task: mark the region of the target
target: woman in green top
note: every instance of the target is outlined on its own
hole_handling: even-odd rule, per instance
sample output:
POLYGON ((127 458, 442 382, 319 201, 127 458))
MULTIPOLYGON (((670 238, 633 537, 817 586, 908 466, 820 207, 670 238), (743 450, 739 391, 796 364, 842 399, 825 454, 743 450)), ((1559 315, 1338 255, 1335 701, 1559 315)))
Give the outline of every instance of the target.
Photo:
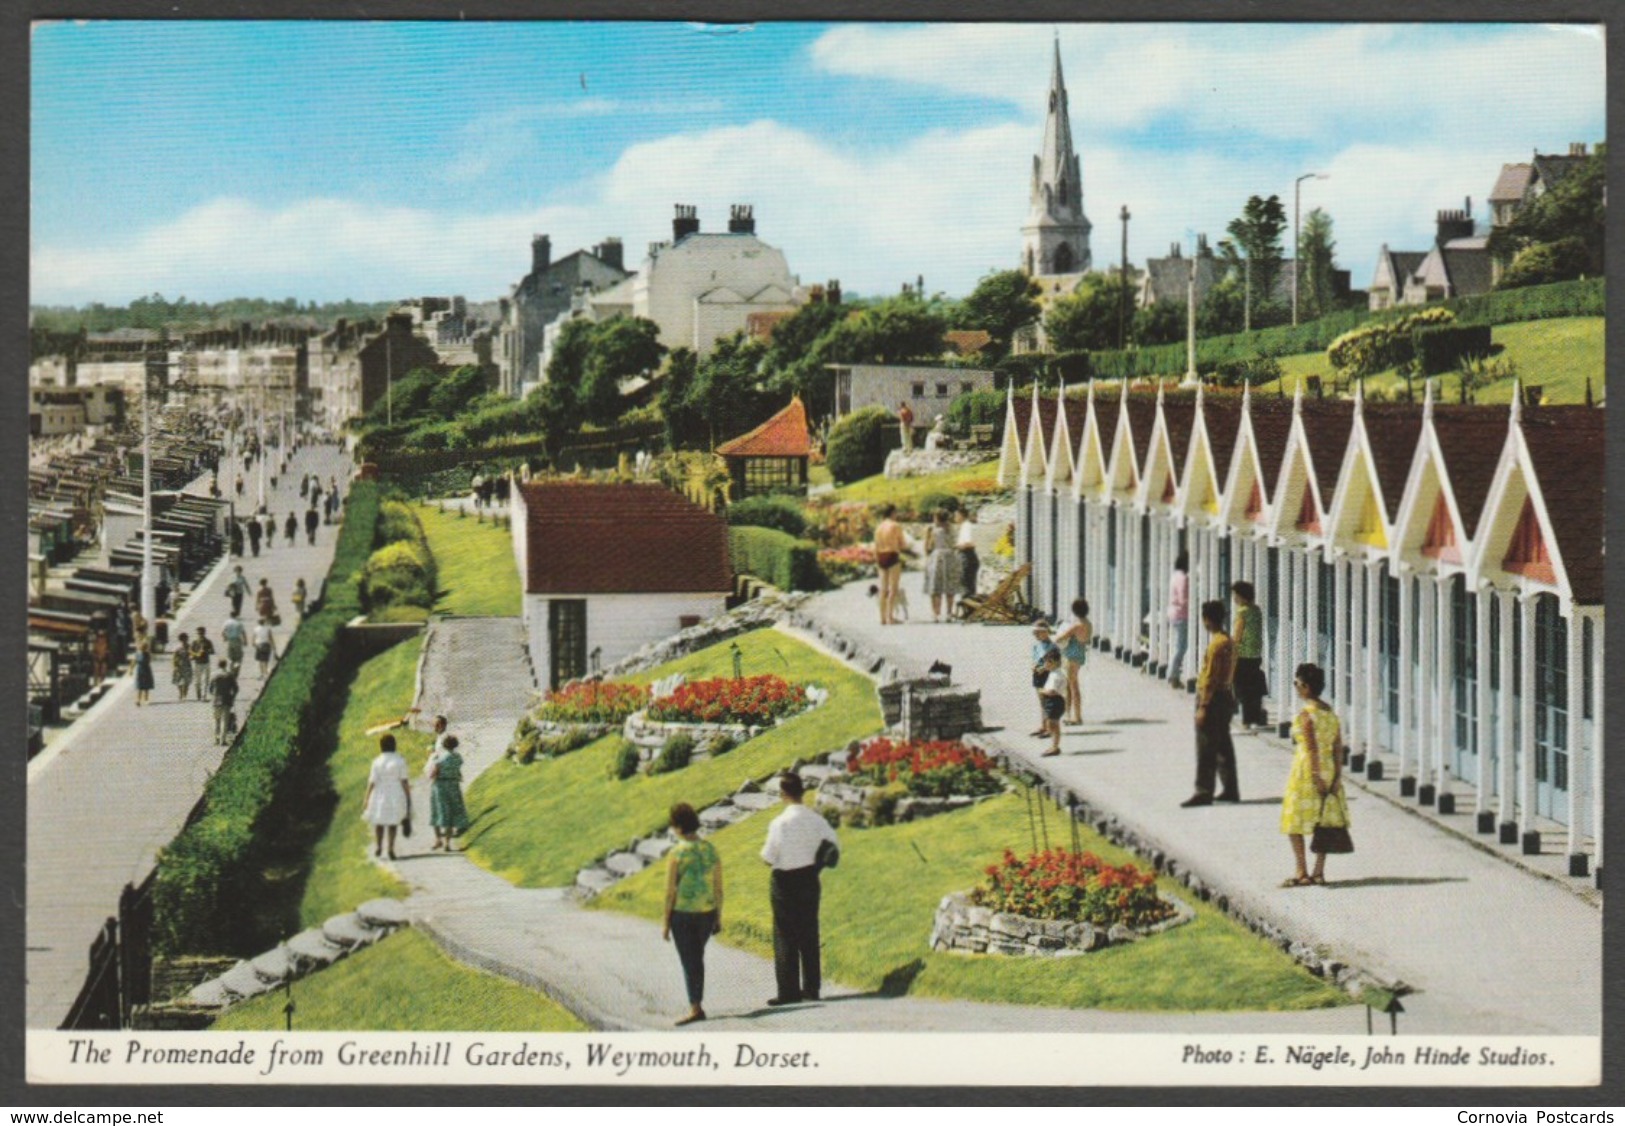
POLYGON ((1263 702, 1269 691, 1262 667, 1264 636, 1263 612, 1256 604, 1254 587, 1247 581, 1237 581, 1230 586, 1236 608, 1234 619, 1234 636, 1237 647, 1237 658, 1233 688, 1241 707, 1242 722, 1249 727, 1263 726, 1267 723, 1263 702))
POLYGON ((722 931, 723 885, 722 862, 713 844, 698 838, 700 823, 694 808, 681 802, 670 809, 670 823, 680 842, 670 851, 664 909, 663 939, 675 942, 685 980, 690 1007, 689 1014, 675 1023, 680 1026, 707 1019, 702 1006, 704 987, 704 950, 710 936, 722 931))
POLYGON ((471 824, 461 789, 463 760, 458 752, 459 742, 455 736, 447 734, 440 738, 426 765, 426 775, 430 781, 430 823, 435 835, 433 850, 457 851, 453 845, 454 838, 467 830, 471 824))

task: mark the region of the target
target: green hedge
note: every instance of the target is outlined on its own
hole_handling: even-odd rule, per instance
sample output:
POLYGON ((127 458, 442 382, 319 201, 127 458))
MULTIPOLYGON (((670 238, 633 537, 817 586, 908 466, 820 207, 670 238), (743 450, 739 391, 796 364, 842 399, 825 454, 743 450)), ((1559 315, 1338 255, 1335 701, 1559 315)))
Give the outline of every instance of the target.
POLYGON ((817 557, 818 548, 815 544, 772 529, 747 526, 729 527, 729 546, 734 572, 753 575, 784 591, 825 589, 827 583, 817 557))
MULTIPOLYGON (((1228 360, 1241 360, 1256 356, 1283 356, 1325 350, 1341 335, 1364 324, 1411 314, 1422 308, 1444 307, 1454 312, 1457 324, 1501 324, 1558 317, 1605 315, 1606 297, 1605 278, 1591 278, 1545 285, 1497 291, 1474 297, 1458 298, 1422 306, 1401 306, 1376 313, 1358 309, 1338 312, 1295 326, 1285 325, 1244 333, 1197 339, 1197 365, 1201 371, 1212 371, 1228 360)), ((1113 379, 1183 374, 1186 369, 1186 343, 1182 342, 1128 351, 1099 351, 1089 355, 1093 378, 1113 379)))
POLYGON ((1451 325, 1417 329, 1412 336, 1414 357, 1423 374, 1430 375, 1456 371, 1464 360, 1471 358, 1483 358, 1490 354, 1492 345, 1490 325, 1472 325, 1451 325))
POLYGON ((394 498, 380 504, 374 541, 378 546, 368 559, 359 579, 359 595, 362 607, 370 614, 404 606, 428 610, 433 607, 437 582, 435 562, 419 517, 410 505, 394 498))
POLYGON ((239 927, 248 923, 243 904, 253 901, 261 874, 257 834, 288 770, 308 740, 308 733, 342 703, 334 697, 346 681, 341 672, 338 640, 341 629, 361 609, 356 576, 371 550, 378 511, 377 486, 371 482, 357 482, 350 492, 321 607, 300 624, 219 769, 205 786, 202 814, 160 851, 155 889, 155 940, 159 948, 170 953, 239 952, 239 927))
POLYGON ((806 522, 801 503, 786 496, 763 495, 745 498, 730 505, 726 511, 726 518, 729 525, 771 528, 800 539, 806 531, 806 522))
POLYGON ((882 473, 888 452, 902 445, 899 422, 884 408, 876 406, 856 411, 837 422, 831 430, 827 443, 827 466, 836 484, 845 484, 882 473))

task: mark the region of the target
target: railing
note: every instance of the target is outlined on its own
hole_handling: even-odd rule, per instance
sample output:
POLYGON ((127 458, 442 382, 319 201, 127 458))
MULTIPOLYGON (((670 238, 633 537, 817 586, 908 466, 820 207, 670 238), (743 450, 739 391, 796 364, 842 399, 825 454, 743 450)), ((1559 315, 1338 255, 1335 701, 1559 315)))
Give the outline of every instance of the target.
POLYGON ((119 898, 118 917, 108 917, 89 948, 89 969, 84 983, 60 1028, 64 1030, 117 1030, 129 1027, 133 1009, 151 1000, 151 981, 154 869, 139 886, 126 884, 119 898))

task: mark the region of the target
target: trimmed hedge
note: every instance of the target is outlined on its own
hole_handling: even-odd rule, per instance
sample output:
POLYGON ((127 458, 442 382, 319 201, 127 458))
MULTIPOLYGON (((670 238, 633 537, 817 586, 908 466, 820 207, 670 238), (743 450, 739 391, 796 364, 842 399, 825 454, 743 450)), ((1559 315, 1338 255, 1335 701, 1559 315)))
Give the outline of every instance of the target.
POLYGON ((1492 330, 1490 325, 1444 326, 1417 329, 1412 336, 1415 360, 1424 376, 1456 371, 1464 360, 1489 356, 1492 345, 1492 330))
POLYGON ((995 428, 994 435, 995 447, 1002 441, 1002 432, 1006 417, 1006 393, 998 390, 984 390, 962 393, 953 400, 948 411, 948 430, 961 436, 968 436, 975 425, 991 425, 995 428))
POLYGON ((899 422, 884 408, 876 406, 856 411, 837 422, 829 434, 826 450, 826 463, 835 483, 844 484, 882 473, 888 452, 901 446, 899 422))
POLYGON ((762 495, 744 498, 730 505, 725 512, 729 525, 771 528, 799 538, 805 535, 806 521, 800 502, 785 496, 762 495))
POLYGON ((321 607, 300 624, 220 767, 204 788, 201 816, 186 826, 159 854, 155 887, 155 943, 168 953, 240 953, 241 928, 248 924, 242 904, 252 901, 262 876, 258 860, 262 823, 293 763, 309 741, 309 732, 341 705, 336 697, 344 685, 338 641, 342 626, 360 610, 357 574, 372 546, 378 511, 377 485, 361 480, 351 488, 321 607))
POLYGON ((753 575, 784 591, 799 590, 808 591, 825 589, 827 583, 817 557, 817 545, 772 529, 747 526, 729 527, 729 551, 734 572, 753 575))
POLYGON ((402 606, 416 607, 427 611, 433 607, 437 582, 435 562, 419 517, 409 505, 394 499, 384 501, 379 509, 375 538, 378 547, 368 559, 359 579, 359 594, 362 607, 370 614, 402 606))

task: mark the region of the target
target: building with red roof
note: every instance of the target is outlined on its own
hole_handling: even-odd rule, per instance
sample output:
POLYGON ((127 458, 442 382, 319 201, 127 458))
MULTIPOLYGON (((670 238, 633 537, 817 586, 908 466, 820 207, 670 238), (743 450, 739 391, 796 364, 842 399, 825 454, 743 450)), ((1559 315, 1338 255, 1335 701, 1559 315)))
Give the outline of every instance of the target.
POLYGON ((715 452, 728 464, 734 499, 785 492, 805 493, 808 485, 808 466, 811 449, 811 441, 805 407, 798 394, 786 407, 752 430, 720 445, 715 452))

